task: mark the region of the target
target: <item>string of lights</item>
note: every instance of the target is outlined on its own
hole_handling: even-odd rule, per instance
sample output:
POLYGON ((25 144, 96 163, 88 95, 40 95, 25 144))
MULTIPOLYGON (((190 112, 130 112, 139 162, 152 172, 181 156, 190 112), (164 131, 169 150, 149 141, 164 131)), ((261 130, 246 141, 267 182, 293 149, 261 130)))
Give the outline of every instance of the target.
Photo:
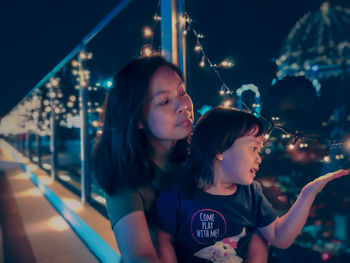
MULTIPOLYGON (((205 67, 205 60, 216 76, 219 80, 221 84, 219 94, 222 96, 230 96, 234 97, 236 93, 231 89, 229 87, 224 80, 218 69, 219 67, 224 68, 229 68, 233 66, 233 62, 225 60, 218 65, 212 63, 206 52, 203 47, 203 45, 201 42, 204 36, 196 31, 194 26, 193 21, 187 12, 184 12, 183 19, 187 24, 186 29, 183 33, 188 35, 188 31, 191 31, 196 39, 195 41, 196 43, 194 49, 197 52, 201 54, 201 60, 198 66, 205 67)), ((262 119, 270 124, 267 134, 266 139, 270 136, 273 130, 279 130, 283 133, 282 136, 288 135, 288 137, 292 137, 291 142, 288 146, 291 150, 295 148, 296 142, 303 139, 306 140, 317 140, 322 141, 326 143, 329 149, 337 148, 341 148, 344 146, 344 142, 340 142, 332 140, 325 138, 320 135, 308 135, 303 133, 299 131, 294 132, 276 124, 276 120, 280 117, 274 117, 268 118, 264 116, 260 113, 250 107, 243 101, 240 101, 244 109, 256 115, 262 119)), ((227 100, 222 103, 226 106, 229 106, 233 103, 227 100)), ((309 145, 306 143, 301 144, 301 148, 305 148, 309 145)))
MULTIPOLYGON (((59 124, 64 127, 70 128, 75 127, 79 127, 79 111, 78 107, 80 103, 76 94, 71 93, 63 97, 60 85, 60 77, 50 79, 46 85, 46 90, 42 89, 36 94, 22 102, 17 111, 13 111, 10 115, 3 119, 3 121, 14 116, 16 120, 17 126, 22 128, 16 132, 21 133, 28 131, 32 131, 37 134, 50 135, 50 124, 49 119, 52 113, 52 108, 55 111, 56 119, 60 119, 59 124), (38 100, 42 103, 31 103, 38 100), (27 122, 24 126, 20 124, 27 122)), ((309 135, 299 131, 291 131, 279 124, 279 117, 266 118, 257 110, 261 107, 260 103, 253 104, 253 109, 241 100, 241 108, 254 114, 268 123, 269 127, 266 139, 270 136, 273 130, 278 130, 282 132, 282 138, 289 138, 290 140, 288 147, 291 150, 295 149, 296 142, 305 141, 298 144, 299 148, 308 148, 307 140, 316 140, 321 141, 326 144, 329 149, 342 148, 348 142, 341 142, 328 139, 318 135, 309 135)), ((200 54, 200 58, 199 66, 204 68, 207 64, 212 70, 221 83, 219 93, 222 96, 234 97, 237 99, 237 91, 233 91, 226 83, 219 70, 231 68, 235 65, 232 61, 226 59, 217 64, 213 63, 206 52, 202 43, 203 39, 205 38, 203 34, 198 33, 189 14, 185 11, 180 21, 185 24, 183 34, 186 35, 191 31, 195 38, 195 42, 194 51, 200 54)), ((93 54, 82 50, 78 55, 78 59, 72 59, 70 62, 72 76, 76 83, 74 87, 77 92, 83 84, 90 91, 97 91, 100 87, 98 82, 95 86, 89 85, 90 71, 82 66, 82 62, 89 60, 93 58, 93 54)), ((159 48, 153 49, 154 41, 154 32, 162 19, 156 12, 153 18, 154 22, 152 26, 145 26, 142 31, 142 35, 149 42, 142 46, 141 55, 150 56, 160 54, 159 48)), ((88 103, 88 113, 100 113, 102 110, 99 102, 90 100, 88 103)), ((99 129, 99 122, 95 119, 90 122, 93 128, 99 129)), ((228 106, 232 106, 232 100, 227 99, 223 101, 223 105, 228 106)), ((157 10, 159 8, 160 2, 158 2, 157 10)), ((9 124, 14 122, 5 121, 9 124)))

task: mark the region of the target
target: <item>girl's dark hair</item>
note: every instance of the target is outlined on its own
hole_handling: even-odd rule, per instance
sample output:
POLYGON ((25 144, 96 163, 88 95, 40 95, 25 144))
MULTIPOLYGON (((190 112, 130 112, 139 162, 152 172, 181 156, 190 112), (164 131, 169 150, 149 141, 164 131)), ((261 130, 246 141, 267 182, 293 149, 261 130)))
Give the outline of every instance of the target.
MULTIPOLYGON (((97 180, 104 191, 108 194, 113 194, 119 189, 125 189, 125 187, 136 187, 150 182, 153 178, 153 169, 151 163, 150 156, 151 147, 147 138, 146 131, 137 127, 138 123, 143 121, 142 107, 143 107, 151 79, 155 72, 162 67, 166 66, 175 71, 183 81, 183 76, 178 67, 159 56, 152 57, 142 57, 129 63, 116 74, 114 78, 114 85, 107 95, 105 106, 104 120, 102 133, 95 146, 93 157, 94 170, 97 180)), ((187 157, 187 139, 179 141, 174 153, 179 160, 183 159, 187 157)))
POLYGON ((185 178, 186 184, 185 186, 189 194, 196 188, 206 189, 213 185, 213 162, 217 154, 225 151, 230 148, 237 139, 246 135, 251 135, 257 127, 258 131, 255 136, 258 137, 265 133, 262 122, 252 114, 231 108, 223 107, 219 106, 212 109, 204 114, 198 121, 196 125, 191 139, 190 152, 187 165, 185 178))

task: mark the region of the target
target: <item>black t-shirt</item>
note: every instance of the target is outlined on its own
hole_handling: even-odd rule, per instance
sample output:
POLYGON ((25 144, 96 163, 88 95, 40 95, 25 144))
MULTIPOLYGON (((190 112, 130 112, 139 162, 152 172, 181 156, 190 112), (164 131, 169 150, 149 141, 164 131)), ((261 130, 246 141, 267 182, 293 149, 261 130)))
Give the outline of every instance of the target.
POLYGON ((189 199, 179 192, 164 192, 159 195, 157 202, 157 221, 158 227, 172 236, 178 261, 182 263, 189 262, 241 262, 246 256, 246 251, 251 235, 257 227, 263 227, 268 225, 275 220, 276 214, 270 203, 266 199, 263 195, 261 185, 254 181, 252 185, 247 186, 237 185, 237 190, 233 195, 223 196, 209 194, 199 190, 189 199))

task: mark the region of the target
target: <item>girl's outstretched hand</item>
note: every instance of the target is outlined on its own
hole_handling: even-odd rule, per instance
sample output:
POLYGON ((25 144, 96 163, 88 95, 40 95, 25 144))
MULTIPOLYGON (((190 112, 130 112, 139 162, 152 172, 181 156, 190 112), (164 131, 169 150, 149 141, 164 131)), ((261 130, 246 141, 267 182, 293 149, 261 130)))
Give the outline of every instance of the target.
POLYGON ((345 176, 349 174, 350 173, 350 169, 345 169, 347 170, 342 169, 337 171, 336 171, 319 177, 309 183, 305 186, 304 187, 302 191, 305 194, 312 194, 316 195, 324 188, 327 183, 337 178, 345 176))

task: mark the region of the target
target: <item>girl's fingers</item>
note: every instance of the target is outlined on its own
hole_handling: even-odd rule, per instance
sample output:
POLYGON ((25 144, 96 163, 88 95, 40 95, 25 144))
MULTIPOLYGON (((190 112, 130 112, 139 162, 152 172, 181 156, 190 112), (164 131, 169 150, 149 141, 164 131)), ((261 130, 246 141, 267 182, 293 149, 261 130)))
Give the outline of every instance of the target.
POLYGON ((350 173, 350 169, 342 170, 344 169, 331 173, 329 173, 316 179, 315 181, 329 181, 334 179, 337 178, 347 175, 350 173))

